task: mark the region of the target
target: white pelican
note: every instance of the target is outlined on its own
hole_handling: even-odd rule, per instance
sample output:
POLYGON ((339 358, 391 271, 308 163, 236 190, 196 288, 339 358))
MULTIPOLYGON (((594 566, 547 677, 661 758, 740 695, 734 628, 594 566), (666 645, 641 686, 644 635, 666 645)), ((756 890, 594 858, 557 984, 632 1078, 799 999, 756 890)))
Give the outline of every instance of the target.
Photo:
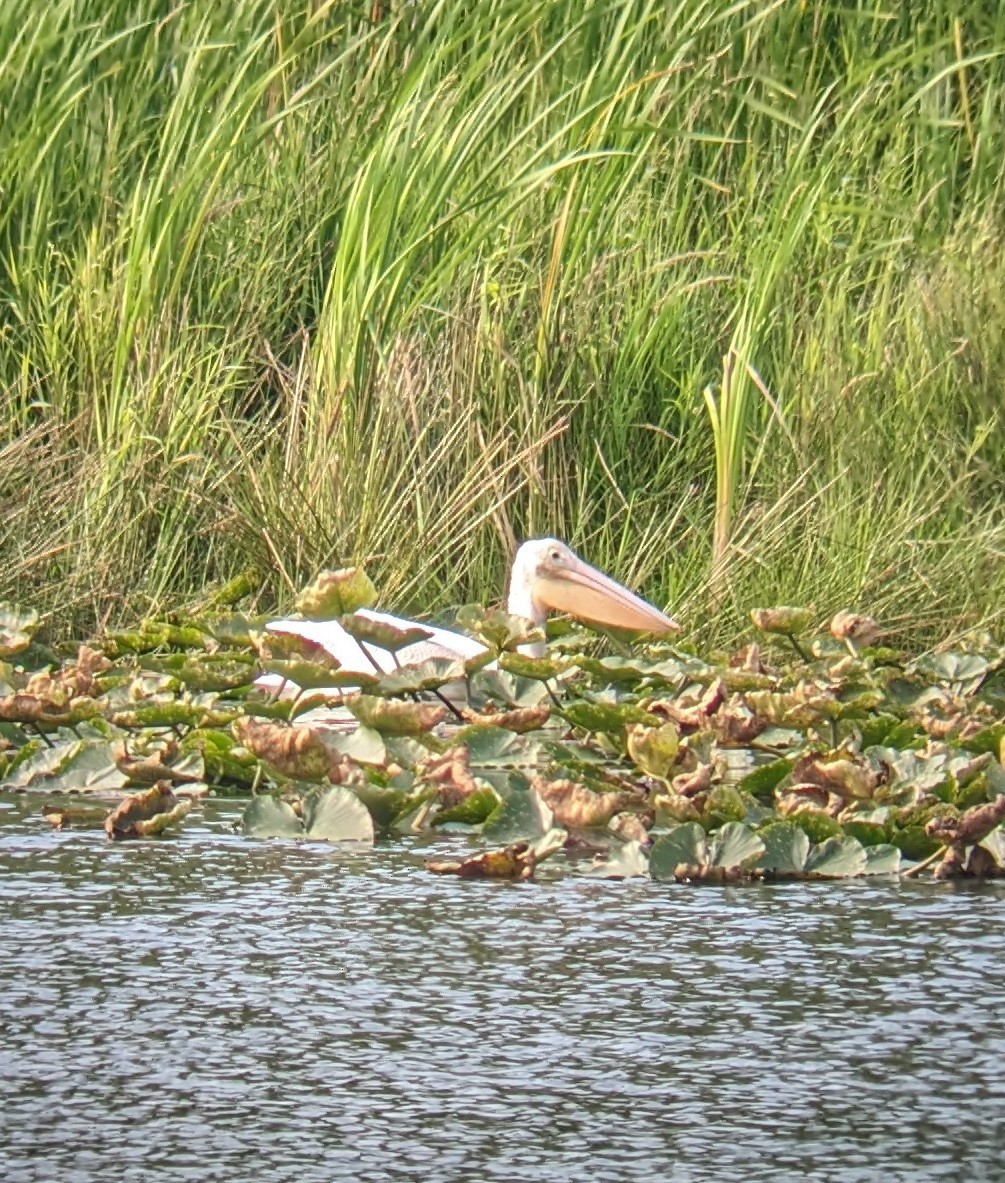
MULTIPOLYGON (((510 574, 507 611, 543 626, 549 610, 569 614, 586 623, 663 635, 678 631, 680 626, 668 616, 577 556, 566 544, 551 537, 524 542, 517 551, 510 574)), ((398 650, 397 656, 367 641, 366 650, 336 621, 275 620, 266 625, 270 631, 296 634, 321 645, 346 671, 373 674, 375 663, 385 672, 435 658, 467 660, 485 651, 486 645, 473 637, 367 609, 359 609, 360 616, 404 629, 419 627, 431 635, 398 650)), ((278 688, 282 680, 274 675, 262 675, 255 684, 269 688, 278 688)), ((532 656, 544 656, 544 644, 524 645, 520 650, 532 656)))

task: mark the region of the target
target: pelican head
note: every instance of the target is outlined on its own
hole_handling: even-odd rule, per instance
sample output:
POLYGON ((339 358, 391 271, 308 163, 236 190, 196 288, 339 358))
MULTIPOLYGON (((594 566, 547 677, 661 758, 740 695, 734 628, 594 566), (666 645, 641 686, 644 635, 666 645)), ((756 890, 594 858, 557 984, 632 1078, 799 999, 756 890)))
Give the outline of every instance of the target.
POLYGON ((549 610, 569 614, 584 622, 609 627, 647 632, 661 635, 679 631, 680 626, 672 619, 644 600, 579 558, 565 543, 551 537, 525 542, 518 550, 512 567, 507 611, 543 624, 549 610))

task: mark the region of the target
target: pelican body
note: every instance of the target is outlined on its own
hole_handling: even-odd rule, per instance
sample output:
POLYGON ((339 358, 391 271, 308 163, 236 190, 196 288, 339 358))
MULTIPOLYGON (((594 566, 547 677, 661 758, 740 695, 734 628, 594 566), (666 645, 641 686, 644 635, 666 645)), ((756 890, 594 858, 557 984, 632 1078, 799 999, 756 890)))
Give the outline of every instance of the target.
MULTIPOLYGON (((566 544, 551 537, 524 542, 517 551, 510 573, 507 606, 508 612, 543 626, 549 611, 566 613, 586 623, 663 635, 680 630, 677 622, 576 555, 566 544)), ((336 621, 314 621, 287 619, 268 622, 269 631, 293 633, 319 644, 347 671, 372 674, 376 664, 385 672, 435 658, 466 660, 485 652, 485 644, 461 633, 422 624, 429 637, 398 650, 397 656, 368 642, 365 649, 336 621)), ((415 626, 415 622, 367 609, 360 609, 358 615, 403 629, 415 626)), ((528 655, 543 656, 544 644, 540 643, 520 647, 528 655)), ((279 685, 280 679, 266 674, 256 684, 268 687, 279 685)))

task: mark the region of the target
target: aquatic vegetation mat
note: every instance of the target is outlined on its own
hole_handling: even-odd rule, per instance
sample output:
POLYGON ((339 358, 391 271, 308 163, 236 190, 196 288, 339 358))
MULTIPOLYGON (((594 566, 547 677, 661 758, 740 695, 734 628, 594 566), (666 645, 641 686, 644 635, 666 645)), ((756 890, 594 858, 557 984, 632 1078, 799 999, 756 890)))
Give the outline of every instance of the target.
MULTIPOLYGON (((53 826, 104 829, 109 839, 152 839, 175 833, 206 794, 248 797, 240 826, 250 839, 379 845, 403 834, 453 835, 457 852, 427 860, 428 870, 468 878, 530 879, 545 862, 549 872, 701 883, 843 878, 866 875, 930 875, 936 879, 1005 877, 1005 650, 988 635, 973 636, 953 649, 912 655, 882 646, 880 626, 868 616, 844 611, 822 628, 811 610, 784 606, 751 611, 752 642, 736 652, 697 654, 682 646, 609 637, 610 646, 560 620, 551 626, 545 657, 527 657, 518 647, 541 637, 528 622, 469 606, 458 613, 457 625, 483 642, 484 652, 465 662, 439 658, 368 675, 342 669, 319 643, 266 631, 267 618, 246 615, 236 606, 249 589, 240 581, 167 620, 104 635, 61 655, 38 642, 38 614, 0 603, 0 791, 41 793, 43 815, 53 826)), ((423 628, 396 629, 353 614, 376 594, 362 571, 325 572, 297 601, 305 615, 339 618, 359 641, 397 652, 423 635, 423 628)))

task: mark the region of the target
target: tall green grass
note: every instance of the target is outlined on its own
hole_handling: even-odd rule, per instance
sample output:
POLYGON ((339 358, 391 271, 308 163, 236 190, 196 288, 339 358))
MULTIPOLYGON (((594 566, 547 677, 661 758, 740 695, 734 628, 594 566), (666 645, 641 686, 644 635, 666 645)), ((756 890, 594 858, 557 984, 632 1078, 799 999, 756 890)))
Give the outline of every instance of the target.
POLYGON ((782 600, 867 608, 918 637, 1002 619, 1002 389, 1005 372, 1005 15, 995 5, 607 0, 442 0, 430 3, 240 0, 174 6, 157 0, 5 0, 0 26, 0 596, 36 603, 59 632, 169 608, 210 580, 254 567, 270 608, 320 566, 364 559, 389 604, 412 610, 500 594, 510 548, 523 536, 552 531, 676 610, 704 640, 728 640, 751 604, 782 600))

